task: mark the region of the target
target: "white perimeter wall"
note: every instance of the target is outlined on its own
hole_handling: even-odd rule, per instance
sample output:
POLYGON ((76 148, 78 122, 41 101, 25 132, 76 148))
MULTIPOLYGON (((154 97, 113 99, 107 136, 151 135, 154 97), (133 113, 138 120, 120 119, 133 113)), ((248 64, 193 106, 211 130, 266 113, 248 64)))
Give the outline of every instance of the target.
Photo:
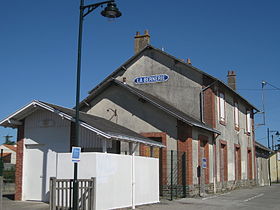
MULTIPOLYGON (((87 178, 96 177, 96 209, 110 209, 128 207, 132 206, 132 160, 133 156, 103 153, 82 153, 80 162, 78 165, 78 178, 87 178)), ((159 163, 158 159, 144 157, 134 156, 135 176, 135 205, 138 205, 159 202, 159 163)), ((60 179, 69 178, 67 179, 73 178, 73 164, 71 161, 71 154, 67 153, 58 153, 57 158, 57 178, 60 179)))

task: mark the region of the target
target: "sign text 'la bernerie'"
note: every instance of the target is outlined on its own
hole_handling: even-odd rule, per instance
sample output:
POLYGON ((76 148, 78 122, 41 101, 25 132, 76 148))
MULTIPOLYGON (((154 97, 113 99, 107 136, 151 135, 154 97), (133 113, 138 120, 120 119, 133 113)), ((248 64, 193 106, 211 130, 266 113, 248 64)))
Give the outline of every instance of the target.
POLYGON ((144 84, 151 83, 166 82, 169 78, 170 77, 166 74, 160 74, 158 75, 144 76, 135 78, 134 81, 135 84, 144 84))

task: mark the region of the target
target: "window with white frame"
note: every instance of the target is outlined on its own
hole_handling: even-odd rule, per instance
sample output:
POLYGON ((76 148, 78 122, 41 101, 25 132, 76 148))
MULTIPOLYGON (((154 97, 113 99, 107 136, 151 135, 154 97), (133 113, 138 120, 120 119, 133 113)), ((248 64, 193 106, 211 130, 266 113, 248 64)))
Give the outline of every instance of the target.
POLYGON ((238 103, 236 102, 234 102, 234 122, 235 128, 239 128, 239 112, 238 103))
POLYGON ((219 117, 221 122, 225 122, 225 94, 221 92, 219 94, 219 117))
POLYGON ((251 129, 252 125, 251 122, 251 111, 249 110, 247 110, 246 117, 246 129, 247 133, 251 133, 251 129))

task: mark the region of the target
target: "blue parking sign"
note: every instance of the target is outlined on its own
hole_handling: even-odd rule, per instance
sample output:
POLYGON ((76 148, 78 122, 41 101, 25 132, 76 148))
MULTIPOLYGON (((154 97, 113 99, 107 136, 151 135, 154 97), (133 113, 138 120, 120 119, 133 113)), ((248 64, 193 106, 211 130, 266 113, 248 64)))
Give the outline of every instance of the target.
POLYGON ((72 147, 72 162, 79 162, 80 161, 81 147, 72 147))

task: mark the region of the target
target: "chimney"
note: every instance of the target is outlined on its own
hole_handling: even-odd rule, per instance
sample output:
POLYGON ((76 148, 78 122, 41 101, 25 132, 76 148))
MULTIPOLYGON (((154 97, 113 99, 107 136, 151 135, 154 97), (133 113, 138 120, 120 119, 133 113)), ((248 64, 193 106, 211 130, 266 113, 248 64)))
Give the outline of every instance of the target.
POLYGON ((134 41, 134 53, 136 54, 146 47, 150 42, 150 36, 147 29, 146 31, 145 29, 144 35, 140 35, 140 32, 136 32, 136 36, 133 38, 135 38, 134 41))
POLYGON ((186 63, 190 65, 192 65, 191 60, 190 58, 187 58, 187 62, 186 63))
POLYGON ((227 74, 228 82, 228 86, 234 90, 236 90, 236 75, 235 71, 228 71, 228 76, 227 74))

